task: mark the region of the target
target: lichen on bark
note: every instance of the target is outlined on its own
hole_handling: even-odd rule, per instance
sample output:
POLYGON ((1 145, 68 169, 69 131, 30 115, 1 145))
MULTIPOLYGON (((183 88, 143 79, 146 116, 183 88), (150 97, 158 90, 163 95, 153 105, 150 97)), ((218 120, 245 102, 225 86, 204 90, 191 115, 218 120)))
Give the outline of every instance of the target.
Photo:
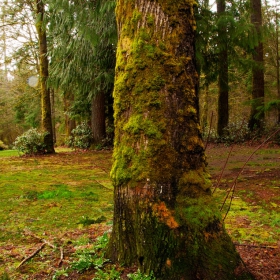
POLYGON ((241 260, 223 226, 220 215, 213 202, 210 190, 210 180, 206 168, 206 164, 198 117, 198 105, 197 90, 198 78, 195 67, 194 40, 195 22, 193 12, 194 1, 178 1, 118 0, 117 5, 117 21, 119 36, 114 94, 115 128, 114 159, 111 175, 115 189, 114 196, 115 205, 113 229, 107 252, 109 258, 127 265, 137 264, 142 271, 146 273, 153 271, 158 279, 237 279, 234 270, 241 260))

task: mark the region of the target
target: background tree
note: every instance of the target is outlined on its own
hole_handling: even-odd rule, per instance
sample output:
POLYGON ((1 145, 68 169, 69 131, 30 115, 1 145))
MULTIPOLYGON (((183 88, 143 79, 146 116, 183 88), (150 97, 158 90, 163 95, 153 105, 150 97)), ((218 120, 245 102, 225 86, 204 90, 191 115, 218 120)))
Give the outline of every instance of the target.
POLYGON ((51 23, 51 30, 54 42, 54 48, 49 52, 52 58, 51 83, 58 89, 64 93, 64 96, 71 96, 72 103, 68 108, 68 115, 73 119, 78 121, 85 120, 91 123, 95 143, 100 142, 106 135, 106 125, 108 126, 111 119, 108 113, 112 112, 111 107, 112 107, 111 96, 113 87, 115 60, 116 31, 114 11, 115 1, 87 1, 82 3, 75 1, 71 1, 59 0, 51 5, 52 18, 51 23))
POLYGON ((264 67, 263 48, 263 44, 261 36, 262 36, 261 32, 262 24, 262 7, 261 0, 251 0, 251 21, 255 28, 255 31, 258 37, 258 45, 254 48, 253 57, 254 63, 252 69, 252 98, 251 113, 249 122, 249 126, 250 130, 256 129, 260 129, 263 125, 264 119, 264 112, 259 110, 264 104, 264 67))
POLYGON ((217 132, 219 137, 223 136, 225 132, 225 128, 228 126, 229 116, 229 87, 228 82, 229 84, 228 77, 228 42, 227 35, 228 29, 227 31, 226 8, 226 0, 217 0, 217 5, 218 27, 218 44, 217 46, 219 51, 218 66, 218 86, 219 90, 218 97, 218 115, 217 132))
POLYGON ((216 208, 211 195, 209 178, 205 168, 205 158, 199 125, 197 92, 198 78, 195 67, 194 33, 195 25, 192 1, 132 1, 118 0, 116 12, 119 38, 117 53, 116 78, 114 91, 115 131, 114 161, 111 174, 115 188, 114 224, 107 255, 113 260, 129 265, 136 264, 146 273, 153 271, 158 279, 238 279, 234 272, 241 262, 232 243, 223 226, 219 212, 216 208))
POLYGON ((42 128, 44 132, 48 132, 44 138, 44 142, 46 149, 46 153, 54 153, 53 129, 52 116, 51 102, 50 95, 50 89, 47 84, 47 80, 49 75, 48 71, 49 65, 47 53, 47 40, 45 20, 44 18, 45 14, 45 9, 44 4, 42 0, 36 0, 36 16, 37 14, 36 29, 38 34, 39 52, 39 72, 41 92, 41 115, 42 117, 41 122, 42 128))

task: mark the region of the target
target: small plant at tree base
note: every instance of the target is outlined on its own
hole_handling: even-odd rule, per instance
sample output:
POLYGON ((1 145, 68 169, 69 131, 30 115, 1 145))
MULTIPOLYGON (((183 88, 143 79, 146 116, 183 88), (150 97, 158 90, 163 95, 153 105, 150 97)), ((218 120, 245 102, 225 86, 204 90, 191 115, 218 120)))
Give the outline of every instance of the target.
POLYGON ((117 280, 121 279, 120 277, 121 273, 115 269, 115 267, 112 268, 112 269, 108 271, 104 271, 100 269, 97 269, 97 271, 93 280, 117 280))
POLYGON ((139 269, 138 271, 132 274, 129 274, 127 275, 129 279, 134 280, 155 280, 157 279, 153 276, 153 272, 152 271, 150 275, 146 275, 141 273, 139 269))
POLYGON ((35 128, 31 128, 20 136, 17 137, 14 143, 14 149, 18 150, 18 151, 28 155, 40 154, 44 154, 46 151, 46 147, 44 143, 44 139, 48 132, 41 132, 39 131, 35 128))
POLYGON ((68 142, 67 140, 69 146, 73 148, 84 149, 89 149, 89 148, 91 145, 93 138, 91 128, 84 122, 83 122, 74 129, 71 132, 72 135, 69 137, 68 142))
POLYGON ((106 232, 104 235, 98 238, 97 239, 95 243, 89 248, 81 250, 77 250, 75 254, 77 256, 77 260, 72 263, 72 268, 80 272, 87 270, 91 268, 99 269, 103 267, 105 263, 109 262, 107 261, 109 260, 104 257, 105 250, 104 249, 106 246, 108 242, 108 235, 106 232))
POLYGON ((62 268, 62 269, 56 271, 54 275, 52 276, 52 280, 56 280, 60 278, 60 276, 63 276, 68 277, 68 269, 66 269, 62 268))

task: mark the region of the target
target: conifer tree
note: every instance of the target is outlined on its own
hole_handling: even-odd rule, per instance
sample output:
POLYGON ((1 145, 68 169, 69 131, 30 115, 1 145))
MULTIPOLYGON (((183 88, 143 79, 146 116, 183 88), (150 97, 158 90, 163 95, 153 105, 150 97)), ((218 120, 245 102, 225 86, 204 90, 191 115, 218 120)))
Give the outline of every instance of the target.
POLYGON ((264 111, 259 109, 264 106, 264 65, 263 48, 263 44, 261 35, 262 21, 262 7, 261 0, 251 0, 251 23, 254 25, 258 39, 258 43, 254 49, 253 53, 252 80, 252 94, 251 113, 249 122, 249 126, 250 130, 259 129, 263 126, 264 118, 264 111))
POLYGON ((227 127, 229 119, 229 89, 228 82, 229 84, 228 75, 228 50, 227 27, 227 21, 225 16, 226 8, 226 0, 217 0, 217 5, 218 27, 218 48, 219 52, 218 59, 218 86, 219 90, 218 97, 218 115, 217 132, 219 137, 222 137, 224 134, 224 129, 227 127))

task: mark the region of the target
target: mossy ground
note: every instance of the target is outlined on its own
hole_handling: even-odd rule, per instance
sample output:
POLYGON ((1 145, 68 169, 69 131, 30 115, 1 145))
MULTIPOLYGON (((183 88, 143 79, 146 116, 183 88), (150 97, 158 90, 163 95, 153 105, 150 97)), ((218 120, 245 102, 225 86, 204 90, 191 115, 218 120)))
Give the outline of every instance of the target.
MULTIPOLYGON (((113 212, 113 190, 109 175, 111 164, 111 152, 102 151, 98 152, 76 152, 59 149, 56 155, 33 157, 19 157, 15 151, 0 151, 0 192, 0 280, 4 270, 8 273, 11 279, 51 279, 53 275, 59 271, 61 275, 59 279, 68 279, 62 272, 68 267, 73 259, 76 248, 86 247, 94 241, 96 237, 110 228, 113 212), (56 249, 47 246, 19 269, 15 269, 26 256, 34 252, 42 242, 37 237, 44 239, 55 245, 56 249), (60 255, 59 247, 64 247, 64 259, 62 265, 58 266, 60 255), (107 220, 99 225, 90 223, 103 215, 107 220)), ((256 252, 254 247, 236 247, 241 249, 248 248, 243 258, 256 275, 256 279, 265 279, 258 276, 258 271, 270 279, 277 279, 279 272, 280 251, 277 245, 280 239, 280 151, 278 147, 260 149, 245 168, 238 181, 231 209, 225 221, 227 229, 235 243, 247 244, 257 246, 261 251, 256 252)), ((235 146, 226 169, 220 186, 215 195, 220 205, 245 160, 250 156, 255 147, 241 146, 235 146)), ((209 168, 215 186, 230 148, 222 146, 209 146, 207 152, 209 168)), ((74 271, 68 273, 70 279, 93 279, 95 271, 90 269, 81 275, 74 271)))

